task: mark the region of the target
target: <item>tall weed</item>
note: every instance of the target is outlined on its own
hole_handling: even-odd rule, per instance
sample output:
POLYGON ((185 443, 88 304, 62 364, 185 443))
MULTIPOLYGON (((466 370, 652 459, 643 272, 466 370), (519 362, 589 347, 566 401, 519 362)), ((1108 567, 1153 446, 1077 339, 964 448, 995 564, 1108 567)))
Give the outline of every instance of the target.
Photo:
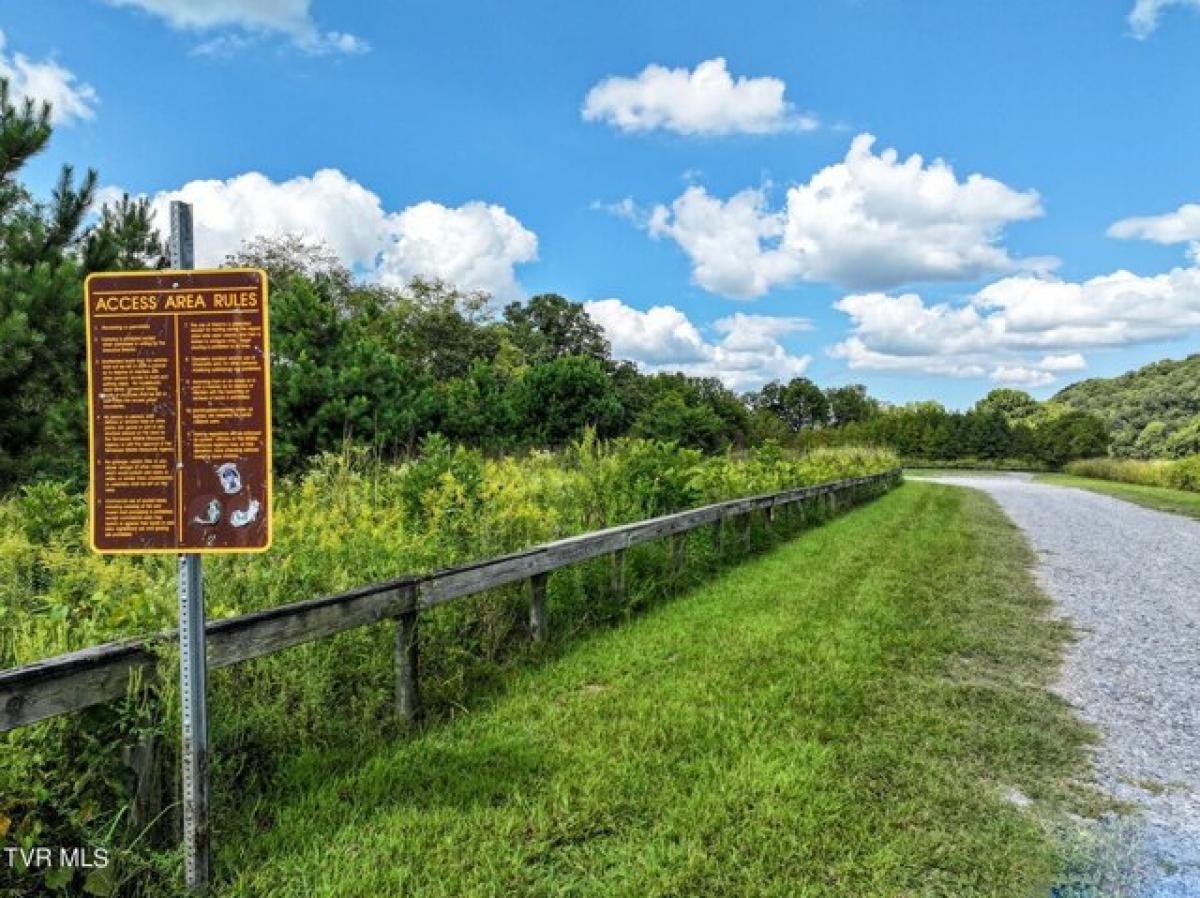
MULTIPOLYGON (((278 483, 273 550, 262 556, 215 556, 205 562, 206 605, 210 620, 253 611, 411 573, 420 573, 521 549, 529 545, 710 502, 888 470, 897 464, 893 454, 875 449, 821 449, 801 456, 770 445, 746 453, 708 456, 670 444, 627 439, 604 443, 589 434, 563 452, 495 458, 430 437, 418 458, 387 467, 355 453, 322 456, 301 476, 278 483)), ((0 736, 0 845, 107 843, 121 852, 121 866, 137 882, 113 885, 124 892, 151 891, 174 862, 149 846, 173 844, 171 826, 134 819, 131 755, 137 745, 158 744, 164 772, 164 821, 171 822, 177 719, 173 659, 165 657, 155 684, 118 702, 0 736)), ((171 628, 175 622, 175 559, 164 556, 97 557, 85 548, 84 498, 56 484, 41 484, 0 503, 0 667, 10 667, 101 642, 171 628)), ((392 627, 364 628, 213 673, 211 689, 214 795, 219 814, 222 804, 248 800, 297 747, 379 738, 393 727, 392 627)), ((430 714, 453 716, 494 686, 511 660, 528 652, 526 594, 511 586, 424 614, 421 621, 422 685, 430 714)), ((652 544, 629 553, 629 589, 622 602, 609 595, 607 561, 580 564, 551 578, 548 601, 553 633, 568 634, 620 617, 664 592, 670 582, 667 548, 652 544)), ((696 535, 686 548, 697 572, 716 562, 710 542, 696 535)))

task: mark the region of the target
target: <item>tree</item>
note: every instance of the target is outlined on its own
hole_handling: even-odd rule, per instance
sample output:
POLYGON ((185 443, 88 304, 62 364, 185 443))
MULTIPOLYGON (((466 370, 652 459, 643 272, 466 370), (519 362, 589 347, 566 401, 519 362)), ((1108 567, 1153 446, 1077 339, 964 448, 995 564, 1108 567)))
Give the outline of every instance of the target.
POLYGON ((387 317, 387 296, 370 290, 355 292, 338 270, 315 275, 281 274, 272 291, 273 422, 276 462, 283 471, 320 452, 340 449, 347 441, 367 446, 384 453, 410 449, 436 424, 439 406, 433 378, 395 351, 394 334, 378 323, 387 317))
POLYGON ((1003 416, 1009 424, 1028 422, 1038 412, 1039 403, 1025 391, 1009 388, 998 388, 991 391, 976 403, 974 410, 978 412, 994 412, 1003 416))
POLYGON ((342 289, 343 293, 348 293, 352 285, 351 273, 343 264, 335 252, 323 241, 311 239, 301 234, 290 233, 278 236, 256 236, 244 241, 237 252, 227 255, 225 262, 227 267, 248 267, 265 269, 272 284, 296 277, 333 279, 342 289))
POLYGON ((1167 435, 1169 431, 1164 421, 1154 420, 1147 423, 1138 435, 1133 447, 1139 456, 1145 458, 1152 458, 1161 455, 1168 442, 1167 435))
POLYGON ((792 431, 823 426, 829 422, 829 406, 825 395, 819 387, 808 378, 798 377, 783 385, 776 381, 768 383, 756 394, 751 394, 750 401, 754 407, 772 412, 784 422, 792 431))
POLYGON ((476 359, 493 359, 501 349, 505 335, 502 328, 491 320, 488 305, 490 298, 481 292, 465 293, 442 281, 414 278, 402 291, 377 287, 356 290, 358 296, 373 292, 372 305, 378 327, 390 335, 394 351, 415 367, 439 381, 467 376, 476 359))
POLYGON ((623 413, 613 385, 601 363, 594 358, 568 355, 531 367, 526 373, 518 394, 517 406, 526 437, 540 445, 561 445, 576 436, 586 427, 593 427, 601 437, 615 435, 623 413))
POLYGON ((105 204, 101 211, 99 224, 88 236, 85 248, 87 269, 97 271, 124 270, 139 270, 151 268, 165 268, 168 263, 166 248, 154 224, 149 199, 132 199, 125 194, 113 204, 105 204))
POLYGON ((1006 418, 999 410, 970 411, 965 417, 969 420, 972 444, 970 448, 972 455, 981 458, 997 460, 1012 457, 1013 436, 1012 428, 1006 418))
POLYGON ((95 198, 96 174, 90 170, 77 182, 72 167, 64 166, 48 202, 37 202, 15 177, 26 163, 45 148, 51 136, 50 106, 26 100, 18 107, 11 102, 8 83, 0 79, 0 348, 0 488, 18 480, 49 476, 83 479, 86 430, 82 278, 87 272, 85 218, 95 198))
POLYGON ((868 395, 866 387, 862 383, 825 389, 825 395, 829 411, 830 424, 838 428, 848 424, 865 422, 879 413, 879 402, 868 395))
POLYGON ((1102 456, 1107 454, 1111 440, 1106 424, 1097 416, 1084 412, 1070 411, 1048 422, 1036 430, 1035 439, 1039 459, 1050 466, 1058 467, 1074 459, 1102 456))
POLYGON ((707 405, 688 405, 678 393, 666 393, 641 413, 633 424, 632 433, 641 437, 675 443, 679 446, 713 452, 728 444, 724 436, 724 425, 720 417, 707 405))
POLYGON ((514 407, 514 388, 496 366, 482 360, 475 360, 467 377, 454 379, 445 385, 442 403, 442 433, 461 442, 491 448, 501 448, 517 440, 517 416, 514 407))
POLYGON ((504 318, 513 342, 523 350, 530 364, 536 364, 567 356, 587 357, 603 362, 608 361, 610 347, 601 327, 590 318, 582 304, 572 302, 557 294, 538 294, 524 303, 513 302, 504 309, 504 318))
POLYGON ((1200 417, 1197 417, 1166 439, 1163 447, 1168 455, 1177 458, 1200 454, 1200 417))

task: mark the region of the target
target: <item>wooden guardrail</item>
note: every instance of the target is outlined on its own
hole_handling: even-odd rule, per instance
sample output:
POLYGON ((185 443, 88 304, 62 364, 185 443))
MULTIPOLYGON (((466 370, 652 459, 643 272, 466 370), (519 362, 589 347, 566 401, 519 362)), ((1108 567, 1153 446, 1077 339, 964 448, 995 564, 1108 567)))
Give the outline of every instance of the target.
MULTIPOLYGON (((628 547, 671 536, 673 571, 682 565, 681 534, 715 523, 714 542, 720 547, 726 519, 762 511, 771 523, 778 508, 793 508, 806 501, 818 500, 835 510, 847 498, 852 504, 890 488, 902 478, 899 468, 884 473, 723 502, 563 539, 506 555, 421 576, 407 576, 336 595, 288 604, 260 612, 212 622, 207 625, 208 666, 224 667, 358 627, 393 619, 397 624, 395 648, 397 713, 408 722, 420 716, 417 615, 424 609, 522 580, 530 580, 530 630, 535 640, 544 640, 548 631, 545 607, 546 581, 551 571, 607 554, 613 556, 611 587, 616 594, 624 593, 624 552, 628 547)), ((133 684, 153 677, 160 649, 178 638, 172 631, 148 637, 107 643, 0 672, 0 733, 125 696, 133 684)))

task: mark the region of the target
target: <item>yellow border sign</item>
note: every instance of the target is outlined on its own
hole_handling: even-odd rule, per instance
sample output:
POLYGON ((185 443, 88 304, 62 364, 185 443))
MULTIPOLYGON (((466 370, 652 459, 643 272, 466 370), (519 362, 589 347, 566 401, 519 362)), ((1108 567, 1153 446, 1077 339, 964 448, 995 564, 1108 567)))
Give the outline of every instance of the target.
POLYGON ((153 271, 91 274, 85 284, 89 412, 90 506, 89 541, 100 554, 262 552, 270 546, 272 514, 270 367, 267 276, 259 269, 218 269, 206 271, 153 271))

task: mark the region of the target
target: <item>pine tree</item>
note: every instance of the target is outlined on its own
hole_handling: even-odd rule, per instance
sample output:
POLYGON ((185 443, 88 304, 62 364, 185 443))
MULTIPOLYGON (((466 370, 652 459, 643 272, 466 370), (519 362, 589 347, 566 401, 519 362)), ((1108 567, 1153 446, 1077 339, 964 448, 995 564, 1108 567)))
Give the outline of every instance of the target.
POLYGON ((46 148, 51 136, 50 105, 26 100, 17 106, 12 102, 8 84, 0 78, 0 491, 17 482, 49 476, 82 480, 86 450, 84 343, 82 281, 88 270, 142 267, 162 249, 145 201, 124 201, 112 209, 103 209, 99 225, 88 229, 85 224, 95 201, 97 174, 91 169, 77 180, 73 167, 64 165, 48 202, 37 202, 17 177, 27 162, 46 148))

